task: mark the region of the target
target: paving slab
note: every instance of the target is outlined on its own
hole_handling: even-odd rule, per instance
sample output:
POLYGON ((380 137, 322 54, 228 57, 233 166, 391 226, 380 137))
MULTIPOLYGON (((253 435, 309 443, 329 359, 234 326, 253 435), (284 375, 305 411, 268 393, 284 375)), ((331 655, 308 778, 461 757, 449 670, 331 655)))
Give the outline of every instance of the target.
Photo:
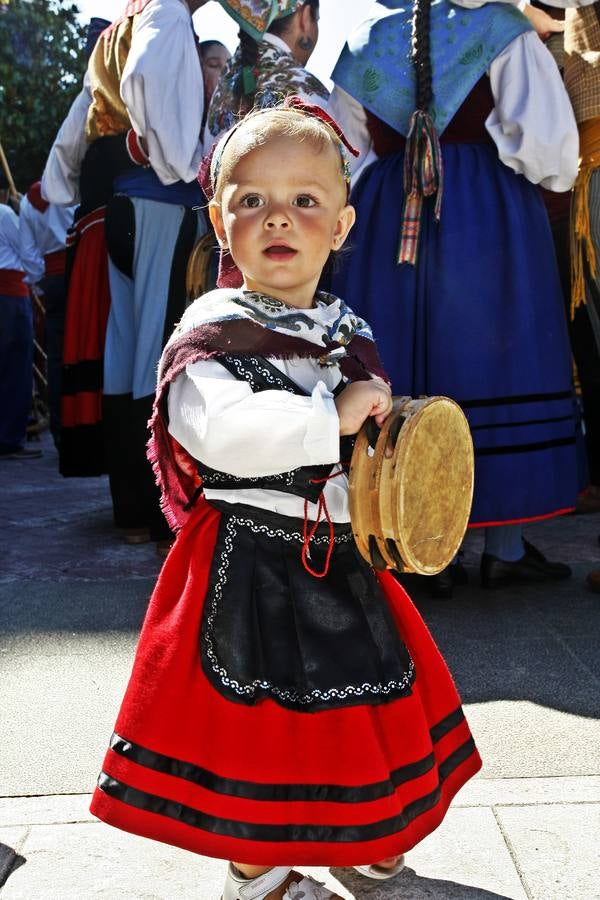
POLYGON ((19 797, 0 797, 0 826, 23 826, 49 824, 70 824, 84 822, 96 821, 89 811, 89 805, 91 801, 91 793, 68 795, 50 795, 19 797))
MULTIPOLYGON (((64 825, 34 825, 27 830, 5 830, 5 843, 18 842, 22 863, 10 874, 1 893, 2 900, 65 900, 72 898, 112 898, 122 896, 135 900, 219 900, 225 869, 225 862, 201 857, 113 829, 100 822, 64 825)), ((441 828, 408 855, 406 868, 397 878, 384 884, 365 879, 349 868, 314 868, 305 870, 337 892, 345 900, 377 900, 381 898, 409 900, 527 900, 520 881, 492 812, 488 809, 452 809, 441 828)))
POLYGON ((130 652, 117 654, 89 645, 87 654, 71 653, 47 655, 40 650, 36 655, 11 657, 9 666, 5 666, 0 685, 0 718, 2 725, 3 744, 0 750, 0 796, 15 796, 32 794, 83 793, 93 789, 111 735, 121 699, 130 673, 134 640, 132 635, 130 652))
POLYGON ((497 817, 531 900, 600 900, 600 872, 598 848, 600 832, 600 804, 590 804, 568 804, 557 806, 502 807, 496 810, 497 817))
POLYGON ((442 825, 406 856, 406 869, 392 881, 385 883, 367 882, 350 869, 332 869, 333 874, 359 900, 423 900, 428 897, 440 900, 528 900, 517 872, 491 809, 465 809, 451 808, 442 825))
POLYGON ((464 786, 454 801, 454 805, 461 807, 476 806, 487 806, 491 807, 516 805, 584 803, 600 803, 600 776, 595 775, 582 777, 497 778, 489 780, 481 773, 464 786))
POLYGON ((465 711, 483 760, 483 775, 488 778, 496 778, 581 776, 598 774, 599 766, 598 754, 591 753, 589 748, 600 747, 600 719, 577 715, 527 701, 514 700, 469 704, 465 704, 465 711))
MULTIPOLYGON (((128 900, 216 900, 220 899, 226 868, 226 862, 197 856, 182 850, 112 829, 100 822, 75 825, 32 826, 21 851, 26 861, 10 874, 0 894, 2 900, 112 900, 116 897, 124 897, 128 900)), ((314 869, 310 872, 336 889, 341 887, 327 870, 314 869)), ((342 890, 343 900, 352 900, 353 895, 342 890)))

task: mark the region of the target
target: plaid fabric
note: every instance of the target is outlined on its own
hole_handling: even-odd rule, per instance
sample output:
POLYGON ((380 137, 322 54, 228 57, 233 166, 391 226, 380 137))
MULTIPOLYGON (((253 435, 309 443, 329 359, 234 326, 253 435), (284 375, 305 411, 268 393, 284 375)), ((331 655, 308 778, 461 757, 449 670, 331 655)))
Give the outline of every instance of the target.
POLYGON ((566 10, 565 41, 565 85, 572 103, 578 124, 592 118, 600 117, 600 21, 598 17, 599 2, 587 7, 566 10))
POLYGON ((586 262, 590 278, 596 280, 598 273, 598 262, 591 224, 591 203, 590 190, 592 174, 600 168, 600 117, 593 120, 587 120, 580 125, 580 169, 573 194, 571 224, 571 318, 573 318, 578 307, 587 300, 586 282, 586 262))
POLYGON ((404 183, 405 197, 398 259, 398 263, 407 262, 412 265, 416 264, 421 223, 423 199, 436 194, 434 215, 437 222, 440 218, 443 189, 443 164, 439 139, 430 116, 422 111, 418 110, 412 116, 406 145, 404 163, 404 183))

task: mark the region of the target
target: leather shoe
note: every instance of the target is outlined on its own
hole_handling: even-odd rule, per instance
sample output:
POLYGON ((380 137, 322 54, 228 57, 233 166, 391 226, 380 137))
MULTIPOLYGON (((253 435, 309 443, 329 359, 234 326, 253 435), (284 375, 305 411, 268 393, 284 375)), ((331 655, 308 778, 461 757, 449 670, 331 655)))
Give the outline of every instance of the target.
POLYGON ((427 580, 430 596, 436 599, 451 599, 453 594, 453 588, 458 585, 465 585, 468 581, 468 575, 466 569, 458 560, 457 562, 448 566, 436 575, 428 576, 427 580))
POLYGON ((587 586, 592 592, 600 594, 600 570, 593 570, 589 572, 586 578, 586 582, 587 586))
POLYGON ((542 553, 527 541, 523 539, 523 544, 525 551, 523 557, 516 561, 505 561, 486 553, 482 554, 480 570, 482 587, 489 589, 506 586, 511 583, 567 579, 572 573, 570 567, 563 563, 555 563, 548 561, 542 553))

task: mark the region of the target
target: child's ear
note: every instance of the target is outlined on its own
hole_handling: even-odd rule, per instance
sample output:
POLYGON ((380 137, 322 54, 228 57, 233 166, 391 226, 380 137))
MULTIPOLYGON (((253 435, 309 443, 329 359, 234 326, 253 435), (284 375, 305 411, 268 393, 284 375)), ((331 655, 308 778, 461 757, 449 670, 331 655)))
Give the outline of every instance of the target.
POLYGON ((211 203, 208 208, 210 220, 212 224, 220 245, 226 244, 226 237, 220 204, 211 203))
POLYGON ((343 245, 356 219, 356 215, 354 207, 346 205, 339 212, 332 240, 331 250, 339 250, 343 245))

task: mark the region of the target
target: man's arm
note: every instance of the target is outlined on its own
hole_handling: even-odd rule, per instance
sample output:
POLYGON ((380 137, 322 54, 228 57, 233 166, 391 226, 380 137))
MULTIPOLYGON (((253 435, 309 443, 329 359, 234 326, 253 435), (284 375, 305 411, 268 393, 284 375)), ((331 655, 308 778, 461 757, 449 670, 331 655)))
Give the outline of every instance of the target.
POLYGON ((127 108, 134 130, 144 142, 153 169, 165 185, 181 180, 188 183, 196 178, 202 155, 200 135, 203 111, 203 82, 200 64, 187 7, 183 4, 155 2, 148 5, 136 19, 131 47, 121 80, 121 96, 127 108))

